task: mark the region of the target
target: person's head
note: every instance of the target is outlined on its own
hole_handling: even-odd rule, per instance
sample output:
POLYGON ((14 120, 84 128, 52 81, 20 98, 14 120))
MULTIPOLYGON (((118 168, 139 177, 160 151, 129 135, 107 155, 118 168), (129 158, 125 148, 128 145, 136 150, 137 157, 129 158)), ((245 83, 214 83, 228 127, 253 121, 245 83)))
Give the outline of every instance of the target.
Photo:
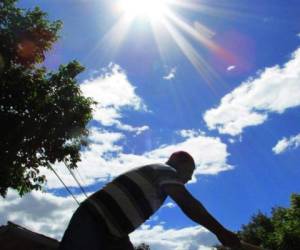
POLYGON ((185 183, 189 181, 190 180, 195 169, 195 163, 193 158, 191 155, 184 151, 176 151, 178 152, 174 152, 169 158, 166 163, 167 164, 176 169, 177 172, 180 179, 185 183))

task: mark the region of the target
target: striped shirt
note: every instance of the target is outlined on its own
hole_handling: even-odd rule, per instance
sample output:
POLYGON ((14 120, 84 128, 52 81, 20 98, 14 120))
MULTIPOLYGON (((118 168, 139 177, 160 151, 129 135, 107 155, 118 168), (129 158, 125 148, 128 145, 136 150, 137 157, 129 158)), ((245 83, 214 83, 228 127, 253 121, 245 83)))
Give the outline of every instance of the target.
POLYGON ((88 198, 87 201, 94 209, 97 213, 105 222, 111 234, 118 237, 122 237, 127 235, 132 232, 143 223, 160 208, 167 196, 163 191, 162 186, 168 184, 185 185, 178 177, 175 169, 165 164, 153 164, 140 167, 127 172, 119 176, 100 190, 95 193, 88 198))

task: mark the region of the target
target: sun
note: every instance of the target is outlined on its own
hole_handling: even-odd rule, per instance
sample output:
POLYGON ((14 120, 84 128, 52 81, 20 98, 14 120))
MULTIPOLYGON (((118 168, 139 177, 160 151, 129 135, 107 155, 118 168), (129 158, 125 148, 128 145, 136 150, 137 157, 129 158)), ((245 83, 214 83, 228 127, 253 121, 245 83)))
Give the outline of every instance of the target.
POLYGON ((158 20, 163 17, 166 11, 168 6, 167 5, 168 0, 120 0, 120 6, 122 11, 127 15, 133 18, 141 18, 151 20, 158 20))
MULTIPOLYGON (((204 57, 199 52, 198 45, 204 47, 220 57, 232 58, 231 53, 227 51, 213 39, 215 32, 205 25, 199 20, 195 19, 195 13, 217 16, 222 12, 227 15, 232 14, 232 11, 226 12, 226 10, 219 10, 201 2, 208 2, 210 1, 188 0, 111 0, 113 9, 118 17, 113 25, 102 38, 99 44, 104 44, 107 49, 105 53, 109 53, 112 57, 116 55, 121 47, 132 26, 136 25, 143 27, 149 24, 150 29, 144 29, 152 32, 162 60, 168 58, 167 53, 172 53, 168 44, 172 40, 177 47, 190 62, 207 83, 209 84, 216 79, 219 80, 218 75, 204 57), (191 16, 187 15, 191 12, 191 16)), ((135 33, 141 30, 136 28, 135 33)))

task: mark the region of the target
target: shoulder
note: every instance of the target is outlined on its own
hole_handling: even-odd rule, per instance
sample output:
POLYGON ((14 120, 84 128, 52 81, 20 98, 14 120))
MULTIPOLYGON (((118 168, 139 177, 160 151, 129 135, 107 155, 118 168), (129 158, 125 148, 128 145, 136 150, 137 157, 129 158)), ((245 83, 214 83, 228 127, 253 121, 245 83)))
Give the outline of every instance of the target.
POLYGON ((172 167, 166 164, 156 163, 157 164, 152 164, 146 165, 136 168, 133 169, 121 175, 120 177, 125 176, 126 176, 133 179, 140 178, 142 177, 148 180, 149 182, 158 184, 158 186, 161 186, 165 184, 177 184, 182 185, 182 183, 178 177, 177 170, 172 167))
POLYGON ((158 177, 161 176, 169 175, 173 176, 172 175, 176 176, 177 174, 177 173, 176 169, 175 169, 170 166, 166 164, 163 164, 158 163, 154 164, 151 164, 143 166, 133 169, 130 171, 128 172, 137 172, 147 174, 154 175, 158 177))
POLYGON ((176 170, 172 167, 166 164, 155 164, 155 169, 157 173, 159 184, 161 186, 169 184, 182 185, 184 185, 180 179, 176 170))
POLYGON ((176 173, 176 169, 175 169, 172 167, 166 164, 158 163, 154 164, 152 164, 145 167, 149 167, 153 169, 153 170, 167 172, 171 172, 176 173))

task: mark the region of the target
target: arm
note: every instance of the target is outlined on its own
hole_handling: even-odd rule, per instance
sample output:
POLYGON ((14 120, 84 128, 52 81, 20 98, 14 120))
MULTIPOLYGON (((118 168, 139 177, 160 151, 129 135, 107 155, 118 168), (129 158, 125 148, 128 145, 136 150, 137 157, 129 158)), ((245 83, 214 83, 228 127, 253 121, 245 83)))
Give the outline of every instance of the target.
POLYGON ((198 200, 196 200, 184 186, 168 184, 163 186, 165 193, 171 197, 178 205, 181 209, 190 219, 203 226, 215 234, 223 245, 231 247, 235 247, 240 245, 240 242, 237 236, 223 227, 205 208, 198 200))

